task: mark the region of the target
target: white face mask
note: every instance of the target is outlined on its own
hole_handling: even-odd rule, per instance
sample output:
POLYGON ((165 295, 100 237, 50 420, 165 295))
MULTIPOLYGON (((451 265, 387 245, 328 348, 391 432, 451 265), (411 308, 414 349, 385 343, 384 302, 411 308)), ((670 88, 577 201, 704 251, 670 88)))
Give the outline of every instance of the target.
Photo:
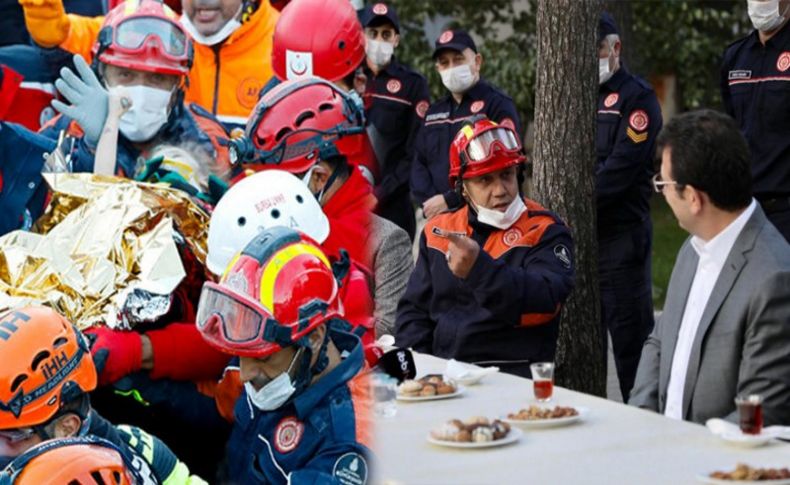
POLYGON ((222 28, 214 34, 207 36, 200 33, 192 22, 190 18, 185 14, 180 17, 180 22, 184 28, 190 35, 194 41, 202 45, 211 46, 218 44, 226 39, 242 25, 238 19, 240 15, 242 6, 240 5, 238 10, 232 19, 228 20, 222 28))
POLYGON ((462 65, 440 71, 442 82, 449 91, 455 94, 462 94, 472 87, 475 81, 470 65, 466 64, 462 65))
POLYGON ((784 22, 785 17, 779 14, 779 0, 760 1, 748 0, 748 14, 755 29, 764 32, 769 32, 774 30, 784 22))
POLYGON ((366 54, 369 61, 376 66, 381 67, 388 65, 390 63, 394 50, 393 44, 385 41, 379 41, 368 39, 366 45, 366 54))
POLYGON ((249 382, 244 382, 245 389, 250 400, 255 407, 262 411, 270 411, 278 409, 286 403, 296 390, 291 380, 290 373, 294 364, 302 354, 301 350, 296 352, 287 370, 269 382, 258 390, 249 382))
POLYGON ((605 58, 599 58, 599 85, 604 83, 612 77, 613 73, 610 69, 610 55, 605 58))
POLYGON ((477 220, 482 223, 489 225, 502 230, 505 230, 512 226, 527 209, 521 196, 517 195, 504 212, 486 208, 477 203, 469 195, 469 198, 474 204, 477 214, 477 220))
POLYGON ((136 142, 148 141, 154 137, 159 130, 168 120, 170 103, 173 92, 142 85, 134 86, 115 86, 107 89, 111 93, 130 98, 132 104, 130 109, 120 117, 119 128, 124 136, 131 141, 136 142))

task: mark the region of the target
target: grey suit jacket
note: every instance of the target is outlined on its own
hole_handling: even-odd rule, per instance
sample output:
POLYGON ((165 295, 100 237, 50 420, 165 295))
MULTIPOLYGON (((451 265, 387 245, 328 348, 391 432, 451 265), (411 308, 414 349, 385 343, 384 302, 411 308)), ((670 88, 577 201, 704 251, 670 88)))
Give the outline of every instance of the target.
POLYGON ((374 294, 375 308, 374 312, 376 337, 386 334, 394 335, 395 320, 398 302, 405 291, 409 278, 414 266, 411 249, 411 242, 406 231, 390 221, 375 215, 371 215, 371 227, 368 248, 372 254, 370 260, 374 261, 374 275, 375 289, 374 294))
MULTIPOLYGON (((683 419, 701 423, 715 417, 737 421, 737 412, 734 402, 735 395, 756 393, 764 396, 763 412, 766 425, 779 424, 790 425, 790 246, 768 220, 758 205, 738 237, 725 263, 705 308, 692 346, 683 395, 683 419)), ((629 404, 663 413, 666 405, 667 390, 675 347, 688 294, 696 271, 698 257, 688 239, 680 249, 670 280, 664 311, 644 346, 629 404)))

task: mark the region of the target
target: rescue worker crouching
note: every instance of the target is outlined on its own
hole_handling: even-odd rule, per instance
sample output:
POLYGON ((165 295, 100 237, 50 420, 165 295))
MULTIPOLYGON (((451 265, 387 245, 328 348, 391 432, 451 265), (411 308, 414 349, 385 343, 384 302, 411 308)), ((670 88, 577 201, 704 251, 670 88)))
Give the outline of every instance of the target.
POLYGON ((88 346, 87 338, 75 327, 55 311, 45 307, 27 307, 3 312, 0 317, 0 353, 3 357, 3 364, 0 368, 0 466, 4 466, 41 442, 71 437, 93 436, 105 439, 113 443, 145 479, 140 483, 149 484, 189 484, 206 483, 196 477, 190 477, 188 468, 177 459, 170 449, 157 438, 136 427, 114 426, 92 409, 88 393, 96 389, 97 374, 88 346))
POLYGON ((510 128, 479 117, 462 128, 453 140, 450 153, 450 186, 455 187, 465 204, 454 211, 442 214, 428 221, 421 236, 418 259, 405 294, 399 304, 396 326, 396 345, 439 356, 484 365, 495 365, 512 374, 529 377, 529 362, 554 360, 560 308, 574 286, 573 244, 569 230, 557 216, 520 194, 519 185, 525 157, 516 133, 510 128))
POLYGON ((239 367, 235 372, 245 388, 234 408, 234 428, 228 446, 226 480, 232 483, 366 483, 368 478, 369 438, 367 424, 370 412, 362 398, 368 390, 363 375, 359 374, 364 365, 363 351, 358 337, 344 331, 343 310, 338 298, 338 285, 328 260, 315 242, 297 231, 282 227, 274 227, 257 235, 231 263, 219 284, 207 282, 203 287, 196 324, 204 338, 218 349, 239 356, 239 367))

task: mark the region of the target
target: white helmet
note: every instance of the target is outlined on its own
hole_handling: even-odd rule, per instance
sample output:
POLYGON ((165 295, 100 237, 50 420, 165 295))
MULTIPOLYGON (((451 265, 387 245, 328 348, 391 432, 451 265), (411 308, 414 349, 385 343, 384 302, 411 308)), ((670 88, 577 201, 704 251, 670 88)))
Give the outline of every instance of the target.
POLYGON ((300 230, 320 244, 324 242, 329 234, 329 222, 318 202, 305 183, 290 173, 279 170, 265 170, 246 177, 231 187, 223 196, 214 209, 209 223, 207 267, 213 274, 222 275, 234 256, 239 252, 261 231, 276 226, 283 226, 300 230))

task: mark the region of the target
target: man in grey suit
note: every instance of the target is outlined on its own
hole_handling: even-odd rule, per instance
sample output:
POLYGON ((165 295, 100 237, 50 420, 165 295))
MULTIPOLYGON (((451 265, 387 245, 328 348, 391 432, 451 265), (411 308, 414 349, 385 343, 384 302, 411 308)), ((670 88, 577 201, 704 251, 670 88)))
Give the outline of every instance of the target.
POLYGON ((762 396, 765 425, 790 424, 790 247, 752 198, 749 153, 747 144, 732 119, 716 111, 702 110, 677 116, 664 129, 658 139, 661 169, 654 179, 655 190, 663 194, 679 223, 691 236, 680 249, 670 281, 664 311, 644 346, 629 404, 662 413, 669 417, 702 423, 713 417, 737 421, 736 395, 758 394, 762 396))

